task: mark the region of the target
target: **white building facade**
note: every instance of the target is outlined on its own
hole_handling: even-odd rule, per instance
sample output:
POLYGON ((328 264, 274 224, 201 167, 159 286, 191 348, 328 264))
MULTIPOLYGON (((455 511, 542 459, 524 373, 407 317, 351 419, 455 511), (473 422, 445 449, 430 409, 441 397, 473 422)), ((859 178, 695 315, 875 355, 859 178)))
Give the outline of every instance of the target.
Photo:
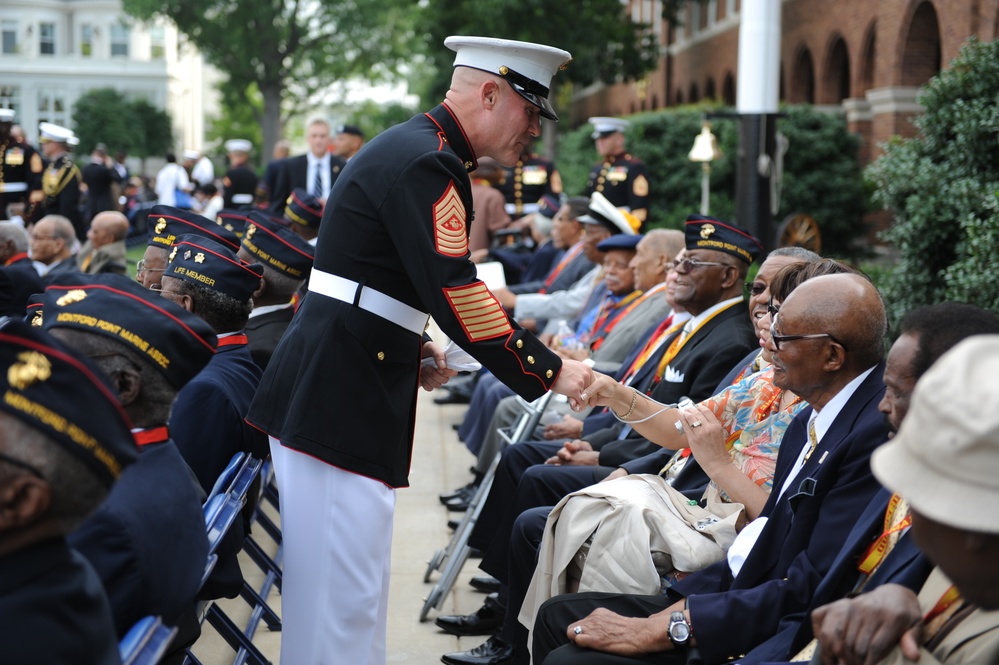
MULTIPOLYGON (((173 122, 176 150, 204 148, 205 118, 217 113, 218 103, 214 86, 219 77, 213 69, 203 64, 201 57, 192 46, 184 43, 173 25, 165 22, 143 24, 125 15, 119 0, 3 0, 0 4, 0 107, 13 108, 29 142, 36 143, 39 122, 51 122, 72 128, 72 109, 78 98, 91 89, 112 87, 130 99, 142 99, 169 112, 173 122)), ((103 140, 113 147, 113 136, 103 140)))

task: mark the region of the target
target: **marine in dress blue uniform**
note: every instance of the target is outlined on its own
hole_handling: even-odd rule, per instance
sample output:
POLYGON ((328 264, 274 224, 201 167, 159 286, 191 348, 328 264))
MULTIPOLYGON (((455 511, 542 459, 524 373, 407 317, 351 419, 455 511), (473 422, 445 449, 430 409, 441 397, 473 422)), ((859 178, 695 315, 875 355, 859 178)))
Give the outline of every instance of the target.
POLYGON ((648 171, 644 162, 626 151, 624 145, 624 132, 631 123, 623 119, 603 117, 595 117, 588 120, 594 127, 592 138, 596 141, 603 160, 594 165, 590 173, 584 193, 588 196, 594 192, 600 192, 617 207, 624 207, 644 223, 647 217, 650 200, 648 171))
POLYGON ((258 180, 256 173, 249 166, 248 161, 252 145, 250 141, 243 139, 230 139, 224 143, 230 162, 230 167, 222 178, 224 208, 230 209, 248 207, 253 204, 258 180))
POLYGON ((42 175, 43 200, 34 208, 34 219, 38 220, 46 215, 55 214, 62 215, 71 221, 81 242, 85 241, 87 228, 82 216, 79 205, 82 176, 80 170, 73 161, 68 151, 70 146, 79 142, 71 130, 51 123, 40 123, 39 130, 43 153, 49 161, 42 175))
POLYGON ((528 149, 521 156, 515 165, 504 168, 505 178, 497 187, 506 200, 506 211, 514 220, 523 216, 538 211, 541 198, 546 195, 560 199, 563 189, 560 175, 553 161, 532 152, 528 149))
POLYGON ((443 331, 525 398, 534 399, 557 384, 563 389, 569 377, 589 377, 576 363, 563 364, 535 338, 517 326, 476 276, 466 247, 472 202, 468 173, 476 167, 476 150, 483 147, 502 163, 515 160, 529 134, 539 133, 538 114, 555 117, 547 98, 549 81, 570 55, 559 49, 503 40, 451 37, 444 43, 457 51, 456 65, 485 73, 458 70, 447 102, 379 135, 347 163, 326 204, 308 293, 267 369, 247 420, 269 433, 280 490, 286 559, 283 595, 282 661, 317 663, 328 653, 338 653, 344 662, 383 663, 385 658, 385 619, 394 488, 408 484, 421 356, 426 350, 424 331, 429 312, 443 331), (484 122, 508 132, 510 139, 497 140, 484 133, 484 122), (320 492, 327 506, 345 505, 344 510, 317 508, 315 493, 320 492), (501 106, 520 116, 494 114, 501 106))
POLYGON ((119 638, 142 617, 156 614, 169 625, 176 625, 183 612, 192 613, 208 553, 202 508, 203 493, 170 437, 166 424, 170 413, 169 400, 213 357, 216 340, 213 330, 203 320, 121 275, 94 275, 83 285, 78 278, 50 285, 43 301, 45 329, 77 350, 94 358, 97 365, 118 385, 123 405, 135 424, 133 433, 139 452, 137 463, 126 469, 100 508, 69 536, 69 544, 86 557, 97 572, 109 597, 119 638), (129 369, 136 373, 137 389, 120 381, 129 369), (125 355, 126 361, 108 354, 117 351, 125 355))
POLYGON ((102 501, 123 470, 135 461, 136 451, 128 420, 112 388, 91 363, 38 329, 18 320, 0 319, 0 435, 0 462, 4 491, 0 513, 0 640, 3 646, 2 662, 12 665, 116 665, 121 663, 109 603, 91 566, 67 545, 65 535, 102 501))
POLYGON ((9 204, 20 204, 24 206, 21 215, 25 220, 33 219, 33 206, 42 200, 41 177, 44 167, 42 159, 30 144, 18 141, 9 133, 16 115, 13 109, 0 108, 0 216, 5 216, 9 204))

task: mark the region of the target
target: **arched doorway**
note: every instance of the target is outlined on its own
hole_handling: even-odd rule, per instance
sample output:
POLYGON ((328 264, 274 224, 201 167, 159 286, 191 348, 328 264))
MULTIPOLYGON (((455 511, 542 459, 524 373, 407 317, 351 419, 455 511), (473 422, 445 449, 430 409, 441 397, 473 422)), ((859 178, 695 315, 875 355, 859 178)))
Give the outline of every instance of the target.
POLYGON ((837 35, 833 40, 825 68, 820 103, 829 104, 839 104, 845 99, 851 97, 849 56, 845 41, 841 36, 837 35))
POLYGON ((911 20, 905 42, 902 61, 902 86, 920 87, 940 71, 941 61, 940 33, 937 14, 931 2, 927 0, 921 3, 916 9, 911 20))
POLYGON ((804 46, 800 49, 792 70, 791 85, 788 94, 788 102, 815 104, 815 77, 813 59, 809 49, 804 46))

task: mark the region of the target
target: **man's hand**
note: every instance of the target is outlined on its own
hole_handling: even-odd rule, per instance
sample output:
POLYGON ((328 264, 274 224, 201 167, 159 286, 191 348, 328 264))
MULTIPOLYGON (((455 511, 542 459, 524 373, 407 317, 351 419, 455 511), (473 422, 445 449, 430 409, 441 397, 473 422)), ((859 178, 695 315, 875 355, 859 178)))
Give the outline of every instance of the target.
POLYGON ((593 450, 592 446, 588 441, 578 439, 566 442, 556 455, 548 459, 545 463, 556 465, 580 465, 597 466, 599 461, 599 453, 593 450))
POLYGON ((562 420, 545 426, 543 431, 543 435, 546 440, 565 439, 573 439, 578 438, 582 435, 583 425, 582 421, 569 415, 564 415, 562 420))
POLYGON ((516 295, 511 292, 505 287, 501 287, 492 291, 492 293, 503 306, 506 309, 511 311, 515 308, 516 300, 516 295))
POLYGON ((458 372, 447 368, 446 359, 443 347, 433 342, 425 342, 422 349, 422 358, 433 357, 436 362, 432 365, 421 365, 420 382, 422 387, 427 391, 431 391, 442 386, 448 382, 450 378, 456 376, 458 372))
POLYGON ((627 470, 623 468, 617 468, 599 482, 606 482, 627 476, 629 474, 627 470))
POLYGON ((918 659, 922 628, 922 616, 916 594, 907 588, 896 584, 886 584, 852 599, 843 599, 816 609, 812 614, 813 631, 819 643, 821 662, 825 665, 872 665, 881 661, 895 646, 901 646, 903 655, 910 660, 918 659))
POLYGON ((588 366, 580 362, 571 360, 564 360, 560 373, 552 388, 554 392, 565 395, 569 398, 570 407, 577 412, 583 408, 583 401, 580 394, 594 381, 595 373, 588 366))
MULTIPOLYGON (((604 608, 598 608, 585 618, 569 625, 567 629, 567 638, 580 647, 625 656, 636 656, 672 650, 673 646, 668 637, 668 622, 671 609, 646 618, 631 618, 622 616, 604 608)), ((682 610, 682 602, 678 605, 682 610)))

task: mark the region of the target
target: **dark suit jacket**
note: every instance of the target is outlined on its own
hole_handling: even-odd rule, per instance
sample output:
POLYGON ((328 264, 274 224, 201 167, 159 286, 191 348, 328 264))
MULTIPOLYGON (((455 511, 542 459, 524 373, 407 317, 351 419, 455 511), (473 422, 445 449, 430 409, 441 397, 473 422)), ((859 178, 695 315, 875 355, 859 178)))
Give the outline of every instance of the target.
POLYGON ((49 269, 42 278, 43 283, 47 285, 53 281, 53 279, 62 274, 79 272, 76 255, 75 254, 50 266, 49 269))
MULTIPOLYGON (((272 210, 279 216, 283 214, 287 199, 295 188, 302 188, 311 191, 311 184, 309 176, 308 158, 305 154, 288 158, 282 162, 276 186, 271 195, 271 202, 272 210)), ((331 189, 346 163, 343 159, 331 154, 330 159, 330 185, 331 189)))
POLYGON ((3 646, 2 662, 6 665, 120 665, 121 661, 110 609, 99 579, 89 564, 60 537, 38 543, 0 557, 0 642, 3 646))
POLYGON ((0 266, 0 316, 25 317, 28 298, 33 294, 42 292, 45 288, 31 260, 27 258, 23 258, 4 266, 0 266))
MULTIPOLYGON (((786 616, 781 619, 777 633, 765 642, 752 650, 740 663, 746 664, 788 660, 808 644, 813 637, 810 615, 814 609, 852 593, 859 579, 858 560, 883 531, 886 508, 892 493, 882 488, 873 499, 844 542, 828 572, 819 585, 806 611, 786 616)), ((870 590, 882 584, 901 584, 918 593, 932 569, 932 564, 917 547, 907 531, 899 540, 877 569, 865 583, 864 590, 870 590)))
POLYGON ((283 309, 275 310, 249 319, 245 327, 245 333, 249 340, 248 344, 252 358, 261 369, 265 369, 278 343, 294 315, 294 308, 290 306, 283 309))
POLYGON ((779 490, 807 439, 806 428, 812 408, 804 408, 787 429, 778 455, 774 488, 761 514, 769 518, 738 576, 733 579, 726 559, 684 579, 669 591, 671 598, 686 597, 704 662, 719 662, 744 654, 776 633, 781 617, 806 610, 844 541, 880 487, 870 471, 869 456, 887 438, 887 428, 877 406, 884 392, 883 378, 884 364, 880 363, 858 387, 799 474, 793 486, 779 499, 779 490))
POLYGON ((241 451, 251 452, 261 458, 260 445, 252 438, 253 430, 247 431, 243 421, 263 373, 253 360, 248 345, 221 345, 204 369, 179 392, 171 413, 170 426, 171 435, 181 453, 206 492, 210 491, 216 480, 234 453, 241 451))
POLYGON ((136 621, 148 615, 160 615, 166 624, 173 625, 182 612, 193 607, 208 554, 208 544, 198 487, 194 477, 172 441, 140 446, 138 461, 125 470, 100 508, 69 536, 69 543, 88 559, 99 575, 110 600, 116 628, 121 638, 136 621))

